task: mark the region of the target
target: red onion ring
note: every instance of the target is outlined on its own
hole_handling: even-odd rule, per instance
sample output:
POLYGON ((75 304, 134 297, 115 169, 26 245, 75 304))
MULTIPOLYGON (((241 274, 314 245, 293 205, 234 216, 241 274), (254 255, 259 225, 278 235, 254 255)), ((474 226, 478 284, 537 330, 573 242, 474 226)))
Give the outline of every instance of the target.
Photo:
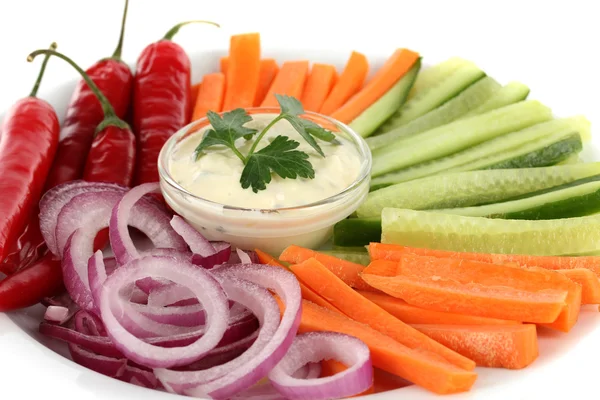
POLYGON ((73 361, 80 365, 81 365, 94 371, 108 376, 116 378, 120 377, 123 373, 127 364, 127 358, 116 358, 99 355, 91 352, 75 344, 69 343, 68 346, 73 361))
POLYGON ((170 223, 173 228, 183 239, 189 246, 192 252, 201 256, 202 257, 207 257, 216 253, 216 250, 210 242, 194 228, 178 215, 174 215, 170 223))
POLYGON ((120 267, 105 281, 101 291, 99 308, 108 334, 115 346, 132 361, 145 366, 156 368, 165 368, 189 364, 199 359, 218 345, 227 329, 227 317, 229 310, 227 299, 220 284, 208 273, 204 269, 198 268, 189 263, 167 257, 147 256, 133 261, 120 267), (150 344, 134 336, 121 325, 114 313, 116 308, 126 312, 122 307, 123 302, 119 295, 119 291, 126 285, 148 276, 164 278, 181 285, 187 285, 200 301, 206 312, 206 331, 201 338, 187 346, 172 348, 164 348, 150 344))
POLYGON ((70 312, 68 308, 61 306, 49 306, 46 310, 44 315, 44 319, 52 323, 62 324, 67 321, 71 317, 70 312))
POLYGON ((122 374, 117 378, 125 382, 131 383, 140 386, 152 389, 159 387, 159 383, 153 372, 128 364, 124 367, 122 374))
POLYGON ((325 400, 335 398, 343 398, 361 393, 369 388, 373 382, 373 371, 369 348, 360 340, 352 336, 331 332, 312 332, 298 335, 288 352, 279 363, 269 374, 269 379, 274 387, 282 394, 291 400, 325 400), (319 362, 325 359, 335 359, 351 367, 346 370, 333 376, 308 380, 294 377, 293 373, 305 364, 319 362))
POLYGON ((101 336, 95 336, 84 334, 63 326, 42 322, 40 325, 39 330, 43 335, 69 343, 75 344, 87 349, 97 354, 109 357, 123 357, 123 354, 115 348, 109 338, 101 336))

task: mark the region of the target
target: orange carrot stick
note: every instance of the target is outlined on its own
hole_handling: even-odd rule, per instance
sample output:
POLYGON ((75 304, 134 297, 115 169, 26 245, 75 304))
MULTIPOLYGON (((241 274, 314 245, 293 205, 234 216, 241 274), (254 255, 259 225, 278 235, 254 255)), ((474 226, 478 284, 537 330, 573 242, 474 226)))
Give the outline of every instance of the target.
POLYGON ((225 78, 224 74, 219 72, 220 73, 212 73, 204 76, 196 101, 192 116, 192 122, 205 117, 208 111, 220 112, 222 108, 223 97, 225 88, 225 78))
POLYGON ((260 70, 260 35, 257 33, 249 33, 247 34, 235 35, 230 38, 230 54, 226 69, 227 73, 226 86, 226 92, 223 107, 224 112, 237 108, 243 108, 252 107, 258 86, 260 70))
POLYGON ((567 332, 574 326, 578 318, 581 302, 581 286, 576 284, 560 273, 535 267, 517 267, 476 261, 415 255, 406 253, 400 260, 397 274, 427 279, 435 276, 444 279, 453 280, 464 284, 473 283, 489 286, 500 286, 535 292, 542 290, 550 290, 555 289, 568 291, 565 307, 558 318, 549 327, 567 332))
POLYGON ((367 76, 369 69, 369 64, 365 55, 353 50, 342 73, 321 107, 319 111, 321 114, 330 115, 343 105, 355 94, 361 89, 367 76))
POLYGON ((582 297, 581 304, 600 304, 600 281, 596 275, 591 270, 583 268, 578 268, 574 269, 556 270, 556 271, 564 275, 568 278, 582 287, 582 297))
POLYGON ((292 271, 308 286, 349 317, 359 322, 363 323, 412 349, 419 349, 437 354, 449 362, 463 369, 470 370, 475 368, 474 362, 443 346, 398 319, 367 299, 363 297, 342 281, 315 259, 310 259, 302 263, 292 266, 292 271))
POLYGON ((545 290, 534 292, 505 287, 489 286, 473 283, 466 284, 437 277, 424 278, 404 276, 387 277, 369 274, 369 266, 362 274, 363 279, 372 286, 394 297, 400 298, 413 305, 423 308, 438 311, 501 319, 539 323, 552 323, 557 319, 564 307, 568 292, 564 290, 545 290))
POLYGON ((319 112, 322 106, 337 80, 338 76, 335 66, 326 64, 315 63, 308 77, 301 100, 304 108, 307 111, 319 112))
POLYGON ((331 113, 332 117, 344 123, 350 123, 388 91, 393 85, 407 73, 419 58, 419 54, 407 49, 398 49, 393 54, 377 72, 373 78, 354 96, 341 106, 331 113))
POLYGON ((193 120, 192 116, 199 90, 200 90, 201 82, 198 83, 191 86, 189 101, 188 108, 188 115, 190 119, 190 121, 194 121, 193 120))
POLYGON ((354 263, 321 253, 317 252, 313 250, 293 245, 285 249, 282 253, 279 258, 283 261, 295 264, 305 261, 311 258, 315 258, 345 283, 350 286, 358 290, 375 290, 361 279, 360 274, 365 267, 362 265, 354 263))
POLYGON ((303 299, 301 320, 299 328, 300 333, 315 331, 330 331, 348 334, 362 340, 370 349, 372 360, 374 366, 401 377, 438 394, 447 394, 467 391, 471 388, 477 377, 476 373, 459 368, 436 357, 430 353, 411 349, 386 336, 364 324, 355 321, 341 314, 318 306, 303 299))
POLYGON ((279 73, 279 68, 276 61, 271 58, 261 60, 258 86, 254 100, 253 104, 257 107, 262 103, 275 77, 279 73))
POLYGON ((521 266, 534 266, 550 270, 586 268, 590 270, 600 278, 600 257, 596 256, 567 257, 559 256, 538 256, 507 254, 496 254, 457 252, 410 247, 398 245, 375 243, 371 243, 369 247, 369 252, 372 260, 384 259, 392 261, 397 261, 401 255, 407 253, 447 258, 457 258, 461 259, 488 262, 498 264, 515 263, 521 266))
POLYGON ((229 58, 228 56, 224 56, 220 58, 220 72, 227 76, 228 66, 229 62, 229 58))
POLYGON ((305 83, 309 67, 309 61, 292 61, 284 62, 272 83, 260 107, 278 107, 278 103, 275 97, 275 94, 292 96, 300 100, 305 83))
POLYGON ((434 340, 475 361, 478 366, 485 367, 515 369, 522 369, 531 364, 539 355, 536 327, 534 324, 522 324, 520 325, 479 325, 475 326, 467 325, 414 325, 414 327, 434 340))
MULTIPOLYGON (((321 361, 321 372, 320 377, 330 377, 342 372, 348 369, 348 367, 342 363, 338 361, 330 359, 332 360, 325 360, 321 361)), ((354 396, 349 397, 357 397, 366 395, 374 393, 374 387, 372 384, 371 387, 365 391, 354 396)))
POLYGON ((467 315, 456 314, 429 310, 417 307, 409 304, 402 300, 383 293, 379 293, 364 291, 359 291, 360 294, 377 305, 407 324, 424 324, 447 325, 497 325, 520 324, 520 322, 516 321, 505 320, 467 315))

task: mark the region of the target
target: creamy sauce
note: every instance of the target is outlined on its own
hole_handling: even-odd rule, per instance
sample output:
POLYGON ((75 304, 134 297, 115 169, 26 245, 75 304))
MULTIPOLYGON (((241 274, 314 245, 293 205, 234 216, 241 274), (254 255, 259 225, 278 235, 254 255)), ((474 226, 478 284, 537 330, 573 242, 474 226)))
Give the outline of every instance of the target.
MULTIPOLYGON (((264 147, 277 136, 283 135, 301 143, 297 149, 309 154, 309 159, 315 171, 315 179, 283 179, 272 173, 272 179, 265 190, 254 193, 251 188, 243 189, 240 183, 240 177, 244 166, 241 160, 229 149, 222 146, 214 146, 205 150, 196 162, 194 151, 209 126, 187 137, 177 144, 169 160, 169 172, 173 179, 187 191, 197 196, 220 204, 248 208, 276 209, 306 205, 330 197, 343 191, 358 178, 361 167, 360 155, 354 144, 338 134, 337 143, 329 143, 316 139, 326 157, 320 156, 293 128, 286 120, 280 120, 272 127, 258 145, 257 151, 264 147)), ((260 132, 277 114, 253 114, 253 120, 244 125, 256 129, 260 132)), ((239 139, 236 143, 242 154, 247 154, 254 140, 239 139)))

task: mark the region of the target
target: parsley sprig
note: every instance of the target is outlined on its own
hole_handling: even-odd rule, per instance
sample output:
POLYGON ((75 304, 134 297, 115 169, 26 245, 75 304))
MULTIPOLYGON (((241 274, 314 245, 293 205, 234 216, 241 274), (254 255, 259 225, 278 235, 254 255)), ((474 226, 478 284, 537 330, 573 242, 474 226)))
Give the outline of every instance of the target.
POLYGON ((236 145, 236 140, 243 138, 250 141, 258 132, 256 129, 248 128, 243 125, 253 120, 244 109, 239 108, 225 113, 221 116, 217 112, 209 111, 207 117, 211 126, 195 150, 196 159, 200 158, 203 151, 211 146, 222 145, 230 149, 242 162, 245 166, 240 177, 240 183, 244 189, 251 187, 256 194, 259 190, 265 190, 274 173, 282 178, 296 179, 297 177, 314 179, 315 173, 308 154, 297 149, 300 143, 285 136, 279 135, 268 145, 257 151, 258 145, 268 131, 280 120, 286 120, 319 155, 326 157, 316 139, 328 142, 334 141, 335 135, 313 122, 300 117, 304 112, 302 105, 297 99, 293 97, 275 94, 281 109, 280 114, 271 121, 258 135, 252 144, 248 154, 243 155, 236 145))

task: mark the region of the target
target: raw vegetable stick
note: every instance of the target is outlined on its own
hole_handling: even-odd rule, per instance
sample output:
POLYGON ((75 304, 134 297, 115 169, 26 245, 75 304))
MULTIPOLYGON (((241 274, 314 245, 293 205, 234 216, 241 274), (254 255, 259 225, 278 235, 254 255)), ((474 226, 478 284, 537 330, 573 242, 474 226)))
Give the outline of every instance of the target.
POLYGON ((293 245, 291 245, 283 251, 279 258, 283 261, 293 264, 298 264, 311 258, 315 258, 346 284, 358 290, 374 290, 371 286, 364 282, 360 276, 360 274, 365 267, 362 265, 354 263, 308 249, 293 245))
MULTIPOLYGON (((348 367, 342 363, 332 359, 328 359, 330 360, 325 360, 321 361, 321 378, 333 376, 346 370, 348 367)), ((365 391, 354 396, 349 397, 357 397, 366 395, 374 393, 374 384, 370 388, 365 391)))
POLYGON ((225 89, 225 74, 218 72, 220 73, 213 73, 205 75, 202 81, 202 85, 198 93, 192 116, 192 122, 205 117, 208 111, 220 112, 222 109, 223 97, 225 89))
MULTIPOLYGON (((474 383, 477 377, 476 372, 464 370, 442 360, 429 353, 411 349, 386 336, 364 324, 355 321, 343 315, 318 306, 303 299, 301 320, 299 328, 299 333, 315 331, 330 331, 344 333, 358 338, 367 344, 371 352, 372 361, 374 366, 405 379, 438 394, 447 394, 468 391, 474 383)), ((282 302, 278 302, 282 308, 282 302)))
POLYGON ((359 294, 334 275, 334 274, 313 258, 291 267, 292 271, 308 286, 349 317, 359 322, 363 323, 412 349, 419 349, 436 354, 451 363, 466 370, 471 370, 475 368, 474 362, 441 345, 403 322, 359 294))
POLYGON ((436 250, 391 244, 371 243, 369 247, 369 252, 372 259, 383 259, 397 261, 404 254, 409 253, 421 255, 428 255, 438 257, 456 258, 474 260, 499 264, 511 263, 515 263, 521 266, 535 266, 552 270, 585 268, 591 270, 596 276, 600 277, 600 257, 594 256, 569 257, 563 256, 539 256, 508 254, 495 254, 464 252, 457 252, 441 250, 436 250))
POLYGON ((563 309, 568 292, 564 290, 545 290, 537 292, 533 292, 504 287, 492 287, 474 283, 464 284, 449 280, 437 279, 433 277, 427 279, 415 277, 402 276, 388 277, 369 274, 368 266, 362 274, 363 279, 374 287, 395 297, 403 299, 410 304, 431 310, 486 317, 538 323, 551 323, 555 321, 563 309))
POLYGON ((274 94, 293 96, 291 97, 300 98, 304 87, 309 67, 309 62, 305 60, 300 61, 292 61, 284 62, 272 83, 260 107, 278 107, 279 105, 277 100, 274 94))
POLYGON ((520 325, 494 325, 490 326, 482 325, 412 325, 417 329, 431 338, 476 362, 478 366, 485 367, 515 369, 525 368, 535 360, 539 354, 536 328, 535 324, 524 324, 520 325))
POLYGON ((227 71, 229 62, 229 58, 228 56, 224 56, 220 58, 220 72, 227 76, 227 71))
POLYGON ((583 268, 574 269, 556 270, 558 272, 564 275, 568 278, 582 287, 582 298, 581 303, 582 305, 589 304, 600 304, 600 281, 596 275, 591 270, 583 268))
POLYGON ((230 38, 230 51, 229 58, 226 69, 226 89, 223 106, 223 111, 228 111, 237 108, 243 108, 252 107, 258 86, 260 67, 260 35, 257 33, 249 33, 247 34, 235 35, 230 38))
POLYGON ((302 95, 301 102, 305 110, 308 111, 319 112, 329 93, 330 93, 338 78, 338 74, 334 65, 315 63, 309 75, 302 95))
POLYGON ((383 293, 379 293, 364 291, 357 292, 374 303, 407 324, 424 324, 447 325, 503 325, 520 324, 520 322, 516 321, 457 314, 428 310, 411 305, 402 300, 383 293))
POLYGON ((342 73, 321 107, 319 111, 321 114, 330 115, 342 106, 355 94, 362 88, 369 70, 369 64, 365 55, 353 50, 342 73))
MULTIPOLYGON (((301 290, 302 298, 306 300, 310 301, 320 306, 328 309, 332 311, 339 312, 336 308, 318 294, 304 284, 302 281, 298 280, 301 290)), ((289 268, 285 266, 278 260, 266 253, 260 250, 254 249, 261 263, 273 266, 281 267, 287 271, 289 271, 289 268)))
POLYGON ((378 71, 375 75, 359 92, 331 114, 331 117, 336 119, 344 123, 350 123, 371 105, 387 92, 395 83, 407 73, 419 58, 419 54, 407 49, 398 49, 393 54, 378 71))
POLYGON ((535 267, 525 267, 511 266, 467 260, 405 254, 398 263, 397 275, 402 275, 427 279, 434 277, 451 280, 464 284, 473 283, 489 286, 499 286, 534 292, 553 289, 564 290, 568 292, 565 306, 559 317, 549 327, 567 332, 574 326, 577 321, 581 304, 581 286, 559 273, 535 267))
POLYGON ((258 86, 254 100, 254 106, 258 107, 263 101, 274 79, 279 71, 279 67, 274 59, 270 58, 261 60, 258 86))

